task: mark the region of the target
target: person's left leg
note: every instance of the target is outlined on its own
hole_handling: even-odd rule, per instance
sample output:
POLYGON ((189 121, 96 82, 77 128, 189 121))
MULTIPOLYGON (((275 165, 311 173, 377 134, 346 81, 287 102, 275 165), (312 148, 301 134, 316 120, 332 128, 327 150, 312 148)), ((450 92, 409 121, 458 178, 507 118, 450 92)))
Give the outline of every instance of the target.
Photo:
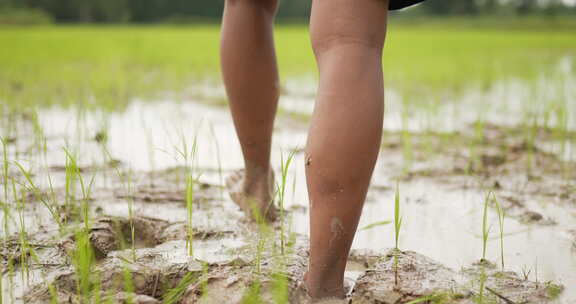
POLYGON ((245 169, 235 172, 226 181, 231 197, 249 217, 262 216, 266 220, 274 220, 276 212, 272 204, 273 182, 273 175, 270 164, 270 157, 273 127, 279 93, 279 84, 273 37, 273 25, 278 3, 278 0, 226 0, 221 33, 221 63, 223 78, 236 130, 244 157, 245 169))

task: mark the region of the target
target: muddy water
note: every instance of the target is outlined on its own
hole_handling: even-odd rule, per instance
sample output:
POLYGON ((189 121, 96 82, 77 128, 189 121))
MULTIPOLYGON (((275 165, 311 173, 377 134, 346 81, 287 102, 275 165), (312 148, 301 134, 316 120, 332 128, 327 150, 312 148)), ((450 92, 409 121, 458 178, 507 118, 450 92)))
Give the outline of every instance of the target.
MULTIPOLYGON (((415 109, 403 122, 401 105, 404 97, 391 89, 387 94, 389 104, 385 125, 386 135, 360 225, 364 226, 393 218, 394 181, 401 176, 401 188, 403 224, 400 236, 400 248, 421 253, 453 269, 459 269, 479 260, 482 252, 481 229, 485 190, 495 185, 508 214, 505 222, 504 253, 505 269, 526 274, 531 281, 553 281, 565 285, 561 303, 576 303, 576 205, 574 172, 565 173, 563 178, 554 171, 547 171, 563 159, 570 170, 574 169, 574 139, 569 139, 561 156, 558 144, 551 140, 541 146, 541 154, 535 156, 545 168, 534 168, 537 179, 525 178, 524 163, 513 158, 495 167, 477 174, 464 174, 457 168, 467 153, 459 151, 438 155, 417 150, 412 152, 413 159, 406 178, 404 162, 405 153, 400 146, 400 130, 406 125, 414 133, 428 130, 474 132, 471 123, 479 117, 494 126, 495 137, 508 134, 508 128, 522 121, 526 108, 517 106, 537 96, 542 100, 564 99, 568 107, 568 129, 575 129, 576 100, 573 72, 569 70, 563 80, 549 83, 543 78, 534 85, 514 80, 504 82, 487 92, 473 91, 457 102, 449 101, 430 110, 415 109), (485 108, 482 100, 507 100, 485 108), (563 87, 562 91, 550 89, 552 85, 563 87)), ((227 109, 212 102, 224 95, 220 87, 204 87, 191 99, 180 102, 166 101, 145 102, 135 101, 124 111, 110 113, 53 108, 37 113, 48 144, 46 153, 14 153, 31 149, 33 133, 27 123, 22 123, 20 130, 25 134, 9 146, 11 156, 37 172, 39 185, 46 186, 42 168, 49 168, 56 188, 63 187, 65 158, 62 148, 68 145, 77 153, 80 167, 98 167, 109 160, 102 143, 93 139, 106 133, 105 147, 113 158, 120 161, 122 168, 134 172, 136 185, 166 183, 168 189, 182 189, 183 180, 163 180, 162 170, 183 166, 186 162, 177 151, 183 149, 183 139, 189 149, 195 137, 198 144, 193 167, 202 182, 214 186, 209 198, 223 203, 195 216, 194 221, 199 227, 224 233, 239 222, 242 216, 219 186, 230 171, 242 166, 242 158, 227 109)), ((305 142, 307 125, 289 115, 280 115, 276 127, 272 160, 278 169, 281 157, 296 149, 295 160, 289 172, 286 207, 289 211, 291 230, 306 235, 308 230, 307 202, 302 150, 305 142)), ((150 192, 148 202, 146 197, 135 197, 135 210, 138 215, 173 222, 186 222, 186 216, 179 192, 164 194, 150 192), (176 196, 167 199, 161 195, 176 196)), ((286 92, 281 101, 283 111, 303 116, 311 114, 314 82, 297 80, 286 84, 286 92)), ((358 232, 352 248, 383 251, 394 246, 393 225, 381 225, 358 232)), ((241 248, 246 242, 231 236, 199 242, 195 250, 197 258, 215 263, 227 260, 226 249, 241 248)), ((128 216, 127 203, 118 203, 118 195, 96 190, 93 208, 95 213, 111 216, 128 216)), ((48 216, 40 208, 25 211, 27 231, 55 229, 48 216)), ((491 208, 488 217, 491 229, 486 259, 500 263, 497 214, 491 208)), ((95 189, 119 189, 111 169, 95 173, 95 189)), ((161 244, 163 250, 184 247, 181 239, 161 244)), ((346 276, 355 279, 363 272, 351 267, 346 276)), ((183 252, 167 258, 174 260, 187 260, 183 252)), ((532 103, 530 109, 537 109, 542 104, 532 103)), ((526 156, 518 152, 518 160, 526 156)))

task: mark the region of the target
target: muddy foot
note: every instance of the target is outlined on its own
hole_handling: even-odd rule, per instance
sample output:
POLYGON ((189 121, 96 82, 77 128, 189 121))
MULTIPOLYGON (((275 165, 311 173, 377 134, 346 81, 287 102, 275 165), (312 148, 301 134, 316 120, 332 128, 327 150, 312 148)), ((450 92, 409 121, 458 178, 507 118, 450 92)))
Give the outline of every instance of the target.
POLYGON ((264 220, 270 222, 274 221, 277 216, 277 211, 273 203, 273 193, 274 175, 271 170, 268 175, 254 180, 247 180, 246 178, 245 170, 241 169, 234 172, 226 179, 226 186, 231 198, 251 220, 257 220, 259 216, 264 220))
POLYGON ((305 273, 303 281, 299 284, 294 293, 296 303, 309 304, 345 304, 349 302, 345 295, 346 292, 344 290, 350 289, 352 286, 345 286, 344 289, 333 293, 330 296, 326 295, 318 296, 314 297, 306 283, 306 275, 305 273))

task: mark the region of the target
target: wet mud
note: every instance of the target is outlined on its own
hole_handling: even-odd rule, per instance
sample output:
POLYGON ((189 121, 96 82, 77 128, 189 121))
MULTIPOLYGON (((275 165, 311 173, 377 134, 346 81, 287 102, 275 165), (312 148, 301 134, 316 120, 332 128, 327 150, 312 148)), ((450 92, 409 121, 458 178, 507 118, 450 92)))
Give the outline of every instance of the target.
MULTIPOLYGON (((79 161, 76 171, 86 182, 97 176, 88 196, 81 191, 78 178, 70 179, 58 134, 45 134, 47 148, 43 155, 36 145, 30 120, 22 120, 19 136, 6 137, 9 156, 16 160, 32 158, 25 166, 38 184, 35 191, 27 182, 26 176, 15 165, 8 168, 10 181, 15 180, 22 206, 12 202, 8 229, 2 228, 3 240, 0 256, 3 278, 3 296, 6 302, 47 303, 55 299, 60 303, 84 303, 82 283, 92 287, 91 301, 96 297, 118 303, 311 303, 300 283, 307 268, 306 220, 308 215, 303 188, 294 189, 289 194, 284 219, 265 229, 247 220, 236 205, 231 202, 223 186, 224 177, 235 169, 225 160, 234 156, 225 150, 222 163, 204 161, 215 153, 199 154, 197 166, 156 164, 150 168, 130 167, 131 159, 102 153, 104 143, 114 140, 112 131, 109 138, 99 133, 90 133, 85 143, 96 154, 79 161), (89 282, 84 282, 77 265, 77 254, 80 243, 78 231, 87 231, 90 250, 93 254, 89 282), (186 182, 189 175, 194 177, 194 192, 189 203, 186 182), (62 226, 57 225, 44 205, 46 201, 52 205, 62 226), (282 247, 279 236, 282 227, 286 233, 286 248, 282 247), (84 221, 84 206, 88 206, 89 226, 84 221), (74 190, 66 189, 69 182, 74 182, 74 190), (188 216, 187 202, 192 205, 192 213, 188 216), (51 175, 52 189, 45 181, 51 175)), ((535 131, 533 139, 527 139, 525 128, 486 123, 479 138, 474 124, 453 132, 413 132, 409 134, 387 130, 383 138, 382 153, 366 203, 366 219, 358 233, 359 243, 351 253, 346 274, 349 290, 347 299, 327 301, 337 303, 502 303, 562 303, 562 295, 573 290, 574 279, 553 280, 537 274, 537 267, 520 271, 507 266, 502 270, 496 255, 490 257, 491 261, 478 261, 480 253, 453 264, 429 257, 430 242, 410 225, 400 234, 419 251, 390 249, 392 236, 385 221, 393 214, 382 208, 381 201, 391 201, 395 188, 393 180, 400 179, 406 208, 429 211, 438 206, 437 216, 448 209, 441 206, 443 200, 453 202, 463 193, 473 193, 458 203, 480 206, 488 190, 494 191, 505 212, 512 236, 541 232, 535 246, 542 246, 547 233, 560 234, 571 251, 560 263, 569 263, 566 257, 576 253, 576 228, 571 221, 576 217, 576 163, 550 151, 547 144, 556 142, 556 133, 545 129, 535 131), (434 189, 448 195, 438 197, 434 189)), ((443 220, 424 227, 439 234, 439 241, 449 245, 441 254, 456 256, 468 252, 469 243, 460 244, 447 236, 464 232, 443 220)), ((302 124, 291 119, 283 148, 294 152, 303 167, 307 161, 301 147, 290 140, 301 135, 302 124)), ((481 218, 476 209, 450 206, 462 217, 481 218)), ((304 181, 301 167, 288 182, 295 188, 304 181)), ((330 228, 337 238, 342 225, 336 220, 330 228)), ((476 231, 466 236, 477 244, 481 243, 476 231)), ((519 251, 521 240, 505 246, 519 251)), ((495 224, 489 239, 498 240, 495 224)), ((229 121, 222 133, 233 134, 229 121)), ((1 174, 0 183, 4 192, 7 179, 1 174)), ((406 225, 420 220, 407 217, 406 225)), ((489 205, 493 216, 495 205, 489 205)))

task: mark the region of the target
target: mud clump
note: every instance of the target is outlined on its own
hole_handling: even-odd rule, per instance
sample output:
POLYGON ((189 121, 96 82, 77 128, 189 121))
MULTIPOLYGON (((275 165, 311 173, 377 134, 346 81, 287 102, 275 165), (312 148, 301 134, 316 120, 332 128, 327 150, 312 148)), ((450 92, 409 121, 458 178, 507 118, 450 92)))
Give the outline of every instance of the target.
MULTIPOLYGON (((129 250, 114 252, 100 263, 94 266, 90 283, 106 293, 112 294, 121 293, 129 286, 135 297, 141 299, 135 303, 157 303, 152 299, 159 298, 170 289, 175 287, 180 280, 187 274, 197 278, 202 274, 204 264, 195 260, 180 261, 176 262, 170 261, 170 253, 163 249, 152 248, 135 250, 135 260, 129 250)), ((67 299, 71 303, 83 302, 79 300, 78 280, 82 279, 77 276, 73 268, 69 268, 52 275, 51 285, 57 290, 59 300, 67 299)), ((31 289, 24 298, 26 303, 44 303, 53 297, 47 286, 38 286, 31 289)), ((133 295, 129 295, 125 297, 115 298, 116 303, 125 303, 124 299, 133 295)))
POLYGON ((476 303, 482 285, 487 290, 482 292, 484 299, 505 299, 513 303, 547 303, 554 299, 549 292, 550 286, 520 279, 514 272, 499 272, 491 267, 479 266, 473 266, 457 272, 415 252, 398 252, 392 250, 375 264, 373 269, 369 269, 358 279, 352 295, 351 303, 376 303, 389 304, 404 303, 415 300, 444 302, 451 303, 476 303), (398 255, 396 264, 394 255, 398 255), (484 279, 484 283, 479 282, 484 279))
POLYGON ((441 265, 426 257, 414 252, 397 252, 393 249, 385 256, 380 258, 378 262, 374 262, 373 268, 368 270, 358 278, 353 292, 352 303, 384 303, 388 304, 403 303, 423 297, 444 296, 452 299, 467 298, 471 296, 462 286, 463 281, 455 271, 441 265), (394 257, 397 253, 397 264, 395 264, 394 257))
POLYGON ((228 264, 215 265, 200 282, 189 286, 183 298, 182 304, 203 303, 242 303, 247 300, 261 301, 258 303, 274 303, 280 300, 290 303, 308 303, 310 300, 305 292, 301 287, 301 280, 307 268, 307 252, 301 247, 283 257, 276 255, 266 255, 261 260, 257 259, 248 261, 238 260, 228 264))

